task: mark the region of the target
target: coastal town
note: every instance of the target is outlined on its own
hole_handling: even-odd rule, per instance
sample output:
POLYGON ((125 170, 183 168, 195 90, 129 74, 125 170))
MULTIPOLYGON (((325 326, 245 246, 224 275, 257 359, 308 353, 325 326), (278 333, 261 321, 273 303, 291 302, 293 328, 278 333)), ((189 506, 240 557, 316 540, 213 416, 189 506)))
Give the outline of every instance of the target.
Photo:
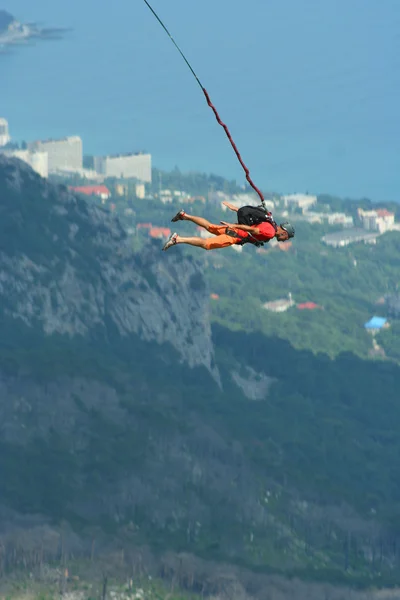
MULTIPOLYGON (((154 187, 151 153, 141 151, 86 158, 83 152, 83 140, 78 134, 58 139, 35 140, 16 144, 11 138, 8 121, 4 118, 0 118, 0 151, 9 156, 16 157, 30 165, 41 177, 71 180, 70 187, 79 193, 98 197, 102 204, 107 204, 111 210, 115 210, 119 199, 128 197, 136 201, 157 200, 164 204, 175 202, 190 204, 196 201, 218 205, 227 210, 223 203, 227 201, 236 206, 260 204, 257 194, 247 192, 232 194, 210 189, 207 195, 201 196, 190 194, 183 189, 164 189, 161 178, 154 187)), ((322 244, 336 248, 358 243, 374 244, 379 236, 391 231, 400 231, 400 223, 396 221, 396 214, 384 207, 372 210, 358 208, 356 216, 331 210, 329 206, 319 206, 318 196, 305 193, 273 194, 265 200, 267 208, 283 217, 293 216, 297 221, 329 226, 329 232, 321 237, 322 244)), ((130 228, 129 233, 133 234, 139 230, 147 230, 150 237, 167 238, 172 231, 160 223, 137 223, 135 228, 130 228)), ((201 235, 208 236, 208 232, 202 230, 201 235)), ((239 252, 241 247, 232 246, 239 252)), ((127 207, 126 211, 134 212, 127 207)))

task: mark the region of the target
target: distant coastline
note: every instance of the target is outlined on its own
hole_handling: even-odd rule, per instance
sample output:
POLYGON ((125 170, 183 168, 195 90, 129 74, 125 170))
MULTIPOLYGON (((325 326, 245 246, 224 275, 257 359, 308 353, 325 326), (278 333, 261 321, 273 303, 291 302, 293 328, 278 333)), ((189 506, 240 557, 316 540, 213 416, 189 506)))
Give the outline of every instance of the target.
POLYGON ((24 24, 19 21, 11 14, 4 10, 0 10, 0 50, 4 49, 7 47, 25 43, 29 40, 36 39, 60 39, 64 33, 69 30, 62 28, 41 28, 35 23, 24 24))

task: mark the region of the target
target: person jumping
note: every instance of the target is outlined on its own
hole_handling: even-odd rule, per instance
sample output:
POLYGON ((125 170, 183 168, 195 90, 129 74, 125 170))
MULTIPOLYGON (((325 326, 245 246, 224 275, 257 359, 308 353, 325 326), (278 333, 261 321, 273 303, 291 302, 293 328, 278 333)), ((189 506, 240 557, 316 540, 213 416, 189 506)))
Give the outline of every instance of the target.
MULTIPOLYGON (((175 222, 181 220, 185 220, 190 221, 206 230, 214 236, 205 239, 200 237, 184 237, 174 233, 169 237, 162 250, 165 251, 177 244, 186 244, 202 248, 206 250, 210 250, 227 247, 237 244, 242 245, 246 243, 250 243, 259 246, 270 241, 271 239, 276 238, 278 242, 283 242, 294 236, 295 232, 294 228, 291 224, 287 222, 277 225, 268 212, 263 215, 265 220, 253 225, 248 225, 241 223, 234 224, 221 221, 220 225, 211 223, 204 218, 187 214, 182 208, 170 221, 175 222)), ((247 210, 246 216, 250 215, 250 222, 257 220, 257 217, 252 218, 251 214, 255 215, 255 211, 260 210, 253 207, 243 207, 240 209, 231 204, 224 202, 225 206, 241 215, 240 211, 247 210)))

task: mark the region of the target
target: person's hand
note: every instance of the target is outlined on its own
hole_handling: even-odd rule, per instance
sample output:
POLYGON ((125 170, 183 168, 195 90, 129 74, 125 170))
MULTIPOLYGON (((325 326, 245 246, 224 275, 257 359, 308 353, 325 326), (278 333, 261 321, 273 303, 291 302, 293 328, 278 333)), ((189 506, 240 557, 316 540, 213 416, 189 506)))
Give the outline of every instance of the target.
POLYGON ((223 201, 221 204, 225 206, 232 211, 237 212, 238 210, 238 208, 234 205, 227 201, 223 201))

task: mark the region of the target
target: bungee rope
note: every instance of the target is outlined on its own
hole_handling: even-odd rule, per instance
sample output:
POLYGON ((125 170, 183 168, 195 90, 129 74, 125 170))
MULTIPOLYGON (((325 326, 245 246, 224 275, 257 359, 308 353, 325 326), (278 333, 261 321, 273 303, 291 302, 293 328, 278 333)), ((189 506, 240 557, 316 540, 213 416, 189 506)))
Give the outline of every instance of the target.
MULTIPOLYGON (((225 123, 223 123, 215 107, 212 103, 209 95, 207 91, 200 81, 194 70, 178 45, 165 25, 157 14, 147 0, 143 0, 165 31, 181 55, 202 90, 208 105, 213 111, 217 121, 223 128, 242 167, 246 175, 246 179, 250 185, 256 192, 260 198, 264 209, 266 209, 264 196, 257 186, 255 185, 250 176, 249 170, 243 161, 241 156, 235 143, 233 140, 228 128, 225 123)), ((268 210, 268 214, 270 214, 268 210)))

